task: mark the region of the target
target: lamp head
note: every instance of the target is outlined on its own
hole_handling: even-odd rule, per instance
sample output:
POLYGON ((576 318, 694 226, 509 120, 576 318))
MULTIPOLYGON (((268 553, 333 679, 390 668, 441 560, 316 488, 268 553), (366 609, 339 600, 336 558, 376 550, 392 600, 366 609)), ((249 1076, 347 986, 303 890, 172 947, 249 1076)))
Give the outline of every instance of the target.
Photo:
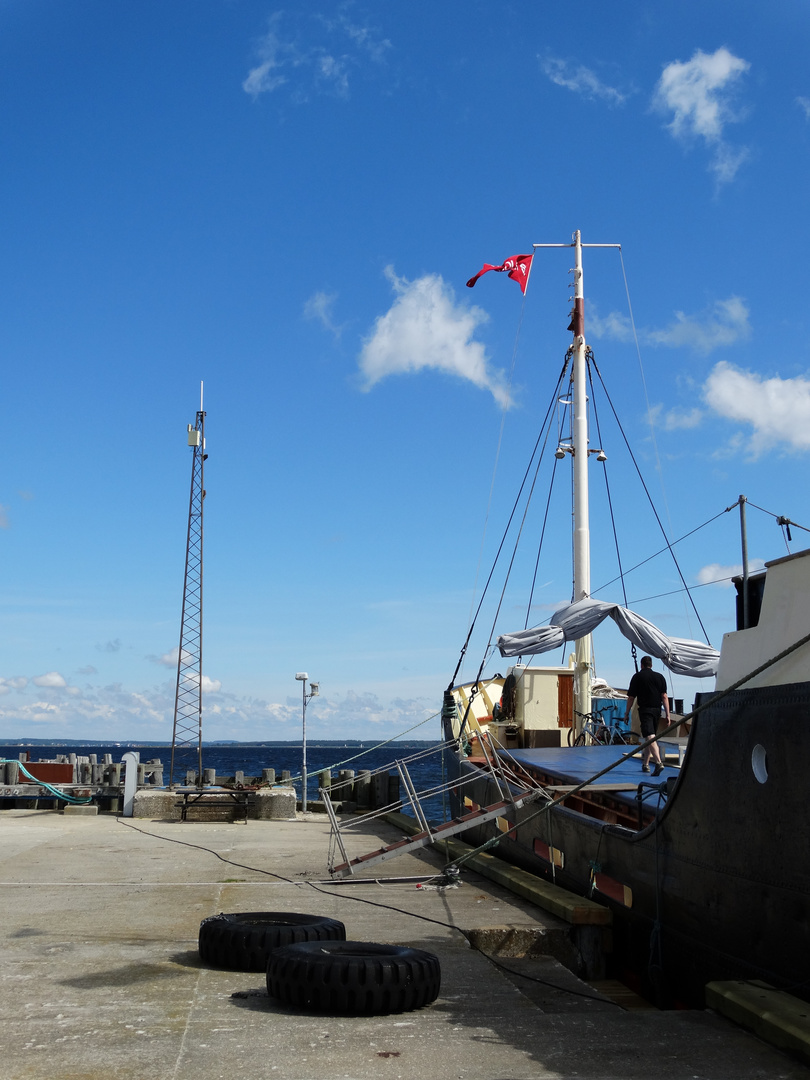
POLYGON ((294 678, 298 681, 308 681, 308 672, 297 672, 294 678))

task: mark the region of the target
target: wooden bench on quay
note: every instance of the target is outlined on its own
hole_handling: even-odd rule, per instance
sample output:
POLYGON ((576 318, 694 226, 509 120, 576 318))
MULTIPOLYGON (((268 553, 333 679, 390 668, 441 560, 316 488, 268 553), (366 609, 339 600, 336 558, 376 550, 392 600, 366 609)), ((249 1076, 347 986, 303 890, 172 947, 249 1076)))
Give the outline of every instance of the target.
POLYGON ((176 802, 175 806, 181 808, 181 820, 186 822, 190 811, 197 809, 221 808, 229 812, 228 820, 247 822, 249 809, 253 807, 253 789, 220 789, 213 790, 201 790, 197 789, 178 792, 181 797, 181 801, 176 802), (233 816, 229 815, 233 809, 233 816))

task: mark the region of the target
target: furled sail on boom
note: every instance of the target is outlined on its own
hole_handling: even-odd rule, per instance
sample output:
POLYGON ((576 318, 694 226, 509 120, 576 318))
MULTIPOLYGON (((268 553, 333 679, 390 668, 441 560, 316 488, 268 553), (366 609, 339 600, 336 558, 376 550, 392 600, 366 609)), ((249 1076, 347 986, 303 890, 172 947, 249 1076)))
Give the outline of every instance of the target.
POLYGON ((668 637, 643 617, 617 604, 585 598, 557 611, 553 616, 549 625, 503 635, 497 639, 497 645, 502 657, 537 654, 561 647, 565 642, 578 640, 589 634, 609 616, 626 638, 646 653, 661 660, 673 673, 700 678, 716 675, 720 653, 710 646, 694 640, 668 637))

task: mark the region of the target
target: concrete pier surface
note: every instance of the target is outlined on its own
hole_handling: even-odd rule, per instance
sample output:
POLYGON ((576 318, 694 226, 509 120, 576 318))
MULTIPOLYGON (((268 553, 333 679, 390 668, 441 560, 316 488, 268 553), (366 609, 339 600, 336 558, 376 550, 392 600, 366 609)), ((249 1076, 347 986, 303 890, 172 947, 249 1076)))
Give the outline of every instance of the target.
MULTIPOLYGON (((4 945, 0 991, 0 1076, 5 1080, 208 1080, 232 1077, 361 1080, 538 1080, 542 1078, 722 1080, 810 1078, 810 1069, 710 1011, 661 1012, 617 1007, 550 957, 514 957, 510 939, 562 941, 565 928, 553 917, 470 872, 457 889, 417 889, 413 881, 396 881, 443 865, 436 851, 426 850, 382 864, 382 883, 329 883, 327 874, 328 822, 317 814, 291 821, 231 823, 136 820, 16 810, 0 813, 0 897, 4 945), (442 990, 435 1004, 414 1012, 373 1018, 322 1017, 284 1006, 267 997, 263 975, 207 968, 197 954, 199 921, 220 912, 283 911, 329 916, 344 921, 349 939, 416 946, 437 954, 442 964, 442 990), (471 945, 461 929, 499 954, 497 964, 471 945)), ((365 836, 351 837, 359 855, 401 835, 381 821, 365 836)))

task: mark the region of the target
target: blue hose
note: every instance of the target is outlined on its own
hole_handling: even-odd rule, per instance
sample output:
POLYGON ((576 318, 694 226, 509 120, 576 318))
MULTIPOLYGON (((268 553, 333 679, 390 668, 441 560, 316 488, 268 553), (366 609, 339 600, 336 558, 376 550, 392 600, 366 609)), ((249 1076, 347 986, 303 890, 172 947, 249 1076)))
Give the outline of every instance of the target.
POLYGON ((16 764, 26 777, 35 782, 41 787, 45 789, 56 797, 66 802, 73 804, 88 804, 92 802, 92 797, 82 797, 72 796, 62 791, 50 784, 37 778, 28 770, 22 762, 14 759, 0 759, 0 764, 16 764))

